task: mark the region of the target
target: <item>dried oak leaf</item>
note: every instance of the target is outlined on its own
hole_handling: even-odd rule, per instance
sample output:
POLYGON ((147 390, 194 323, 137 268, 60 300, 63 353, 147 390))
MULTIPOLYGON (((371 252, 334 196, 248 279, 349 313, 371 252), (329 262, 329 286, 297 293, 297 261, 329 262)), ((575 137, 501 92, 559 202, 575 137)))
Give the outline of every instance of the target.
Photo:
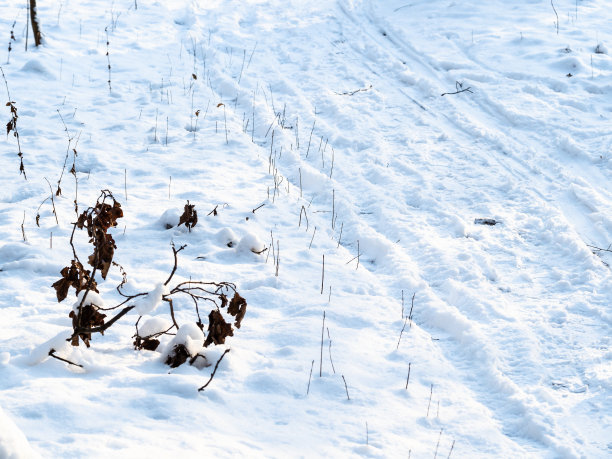
MULTIPOLYGON (((96 306, 92 305, 87 305, 83 307, 79 307, 79 313, 77 314, 73 311, 70 312, 69 316, 72 320, 74 329, 81 328, 91 328, 104 325, 104 319, 106 315, 99 312, 96 306)), ((91 333, 81 333, 78 335, 88 347, 90 347, 91 333)), ((74 337, 72 341, 72 346, 78 346, 78 337, 74 337)))
POLYGON ((212 310, 209 315, 209 320, 208 335, 204 343, 204 347, 208 347, 212 343, 217 344, 224 344, 226 336, 233 336, 233 329, 231 324, 227 323, 220 312, 216 310, 212 310))
POLYGON ((177 344, 173 349, 166 359, 165 364, 169 365, 172 369, 180 366, 190 357, 190 355, 186 348, 183 344, 177 344))
POLYGON ((7 129, 7 135, 13 130, 15 129, 15 121, 16 120, 12 119, 7 123, 6 127, 7 129))
POLYGON ((106 279, 107 274, 112 264, 114 253, 116 247, 114 240, 110 234, 103 234, 101 240, 102 244, 94 242, 96 249, 93 254, 88 257, 88 261, 90 265, 100 270, 101 275, 103 279, 106 279))
POLYGON ((235 321, 234 325, 239 329, 241 324, 241 322, 245 315, 246 311, 247 303, 245 299, 236 292, 230 302, 228 309, 228 313, 235 317, 235 321))
MULTIPOLYGON (((84 269, 80 262, 73 260, 71 266, 63 268, 60 273, 63 277, 51 286, 56 289, 56 295, 59 303, 67 297, 69 289, 71 286, 75 288, 77 294, 89 285, 90 277, 90 271, 84 269)), ((98 292, 96 282, 92 281, 90 288, 92 290, 98 292)))
POLYGON ((97 227, 101 228, 105 233, 109 228, 117 226, 117 219, 123 217, 123 212, 120 203, 114 201, 113 205, 105 203, 98 203, 94 210, 97 215, 93 223, 97 227))
POLYGON ((149 337, 143 337, 137 336, 133 344, 135 349, 139 350, 146 349, 144 350, 154 351, 156 350, 160 343, 161 342, 157 339, 149 337))
POLYGON ((197 215, 197 211, 195 211, 195 205, 191 205, 188 200, 184 208, 184 212, 180 217, 178 226, 184 224, 190 231, 192 227, 196 226, 198 220, 197 215))

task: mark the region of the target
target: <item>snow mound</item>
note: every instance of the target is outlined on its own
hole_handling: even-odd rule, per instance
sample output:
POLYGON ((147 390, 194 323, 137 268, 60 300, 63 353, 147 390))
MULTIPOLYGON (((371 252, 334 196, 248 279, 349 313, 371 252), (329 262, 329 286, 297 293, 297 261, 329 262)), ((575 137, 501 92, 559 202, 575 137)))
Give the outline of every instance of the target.
POLYGON ((170 354, 171 354, 175 347, 180 345, 184 346, 188 353, 192 357, 202 350, 205 337, 203 332, 196 323, 188 323, 181 325, 176 335, 168 344, 163 355, 163 359, 166 360, 170 354))
POLYGON ((49 70, 47 68, 44 64, 37 59, 32 59, 23 65, 21 69, 22 72, 32 73, 37 74, 47 80, 52 80, 56 79, 55 75, 49 70))
POLYGON ((86 293, 87 295, 83 304, 83 307, 90 305, 92 305, 98 308, 105 307, 105 303, 99 294, 94 291, 90 290, 83 290, 77 295, 77 299, 74 304, 72 308, 75 313, 78 313, 78 309, 81 304, 86 293))
POLYGON ((72 329, 65 329, 54 337, 34 348, 31 352, 27 361, 31 365, 35 365, 42 362, 49 356, 49 352, 53 349, 58 354, 66 355, 70 353, 72 349, 72 347, 68 341, 72 335, 73 331, 72 329))
POLYGON ((255 234, 251 233, 246 233, 242 238, 239 243, 236 250, 240 253, 244 253, 248 252, 259 253, 263 251, 265 247, 263 243, 255 234))
POLYGON ((27 439, 23 433, 0 406, 0 457, 4 459, 24 459, 41 457, 33 451, 27 439))
POLYGON ((169 290, 167 286, 162 283, 158 283, 153 290, 146 295, 137 299, 135 303, 135 308, 136 312, 140 315, 150 314, 152 312, 161 304, 163 296, 169 294, 169 290))
POLYGON ((145 320, 138 330, 140 336, 145 337, 154 335, 165 331, 169 329, 172 325, 171 321, 161 317, 151 317, 145 320))

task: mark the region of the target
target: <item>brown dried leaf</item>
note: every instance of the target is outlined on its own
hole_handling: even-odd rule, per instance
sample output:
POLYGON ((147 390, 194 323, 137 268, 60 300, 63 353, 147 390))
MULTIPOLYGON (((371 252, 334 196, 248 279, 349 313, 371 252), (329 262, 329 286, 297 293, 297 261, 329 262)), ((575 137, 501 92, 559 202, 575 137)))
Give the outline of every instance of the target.
POLYGON ((146 349, 144 350, 155 351, 161 342, 157 339, 148 337, 143 337, 137 336, 133 344, 134 344, 135 349, 139 350, 146 349))
MULTIPOLYGON (((104 319, 106 315, 99 312, 97 307, 93 305, 87 305, 83 307, 79 307, 79 313, 75 314, 72 310, 69 315, 72 319, 74 329, 81 328, 91 328, 104 325, 104 319)), ((79 336, 88 348, 90 347, 91 333, 80 333, 79 336)), ((78 336, 75 342, 75 338, 73 338, 72 343, 73 346, 78 346, 78 336)))
POLYGON ((217 344, 224 344, 226 336, 233 336, 233 329, 231 324, 227 323, 220 312, 216 310, 212 310, 209 315, 209 320, 208 335, 204 343, 204 347, 208 347, 212 343, 217 344))
POLYGON ((230 302, 228 309, 228 313, 235 317, 235 321, 234 325, 239 329, 242 321, 246 313, 247 301, 236 292, 230 302))
POLYGON ((198 220, 197 215, 197 211, 195 211, 195 205, 191 205, 188 200, 184 208, 184 212, 180 217, 178 226, 184 224, 190 231, 192 227, 196 226, 198 220))
POLYGON ((183 364, 191 356, 183 344, 177 344, 168 356, 165 362, 165 364, 169 365, 171 368, 175 368, 183 364))

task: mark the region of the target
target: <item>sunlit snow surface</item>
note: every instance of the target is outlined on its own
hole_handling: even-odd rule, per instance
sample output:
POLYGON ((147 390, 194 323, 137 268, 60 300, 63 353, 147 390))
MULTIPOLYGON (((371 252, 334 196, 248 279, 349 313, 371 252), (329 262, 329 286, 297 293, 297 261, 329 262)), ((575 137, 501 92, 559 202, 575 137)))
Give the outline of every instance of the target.
MULTIPOLYGON (((10 0, 0 5, 0 35, 8 45, 14 20, 15 42, 0 57, 15 107, 27 181, 20 175, 17 143, 12 134, 2 140, 0 190, 0 457, 297 457, 612 457, 612 180, 612 69, 609 3, 602 0, 565 0, 547 1, 291 1, 159 1, 133 0, 38 1, 45 46, 25 50, 26 2, 10 0), (125 213, 112 233, 117 246, 114 258, 127 272, 127 293, 154 291, 87 348, 68 346, 74 290, 59 304, 52 285, 70 262, 75 192, 71 149, 53 212, 47 178, 55 193, 70 139, 76 151, 79 211, 95 203, 101 189, 111 189, 125 213), (133 350, 137 310, 148 315, 140 323, 156 331, 172 324, 166 303, 160 299, 174 262, 171 244, 188 246, 178 254, 177 281, 233 282, 249 305, 241 327, 222 345, 202 349, 209 364, 168 368, 161 355, 174 337, 166 336, 157 352, 133 350), (176 226, 188 199, 200 217, 194 229, 176 226), (230 348, 208 387, 199 393, 226 348, 230 348), (48 357, 51 347, 82 368, 48 357), (496 225, 476 224, 476 219, 494 220, 496 225)), ((187 297, 173 304, 189 349, 200 342, 193 303, 187 297)), ((106 308, 120 303, 121 270, 112 267, 106 280, 97 279, 106 308)), ((74 243, 83 262, 91 252, 84 233, 77 230, 74 243)), ((10 121, 9 106, 1 118, 10 121)))

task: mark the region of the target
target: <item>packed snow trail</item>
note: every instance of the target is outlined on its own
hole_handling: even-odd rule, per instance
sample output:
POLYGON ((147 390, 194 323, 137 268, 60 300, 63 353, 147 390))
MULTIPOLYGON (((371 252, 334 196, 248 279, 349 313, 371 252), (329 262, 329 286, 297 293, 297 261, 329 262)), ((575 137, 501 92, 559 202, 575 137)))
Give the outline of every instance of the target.
MULTIPOLYGON (((602 2, 560 4, 559 36, 547 2, 521 2, 509 8, 504 2, 354 2, 196 2, 106 4, 95 1, 42 6, 41 14, 58 20, 47 29, 47 46, 32 53, 14 52, 5 71, 20 112, 28 183, 16 174, 2 176, 3 227, 0 260, 3 358, 0 402, 39 453, 50 456, 184 454, 192 455, 417 457, 434 454, 457 457, 603 457, 610 454, 612 370, 609 252, 600 251, 612 242, 609 117, 610 65, 603 33, 610 14, 602 2), (45 357, 48 340, 70 326, 65 305, 55 303, 51 285, 68 258, 72 199, 58 197, 59 226, 47 204, 40 207, 40 229, 32 221, 48 190, 44 177, 54 178, 62 168, 66 139, 58 111, 78 141, 79 206, 89 206, 101 188, 112 187, 118 197, 125 186, 123 235, 117 234, 117 253, 134 289, 150 289, 168 276, 170 241, 187 245, 177 275, 236 281, 250 308, 210 389, 196 393, 213 369, 179 368, 170 372, 153 353, 131 351, 132 322, 127 319, 92 341, 92 348, 68 350, 85 368, 81 371, 45 357), (201 218, 192 232, 165 226, 176 221, 186 200, 197 203, 201 218), (273 238, 277 252, 256 256, 243 247, 273 238), (25 244, 17 231, 26 211, 25 244), (495 219, 495 226, 476 225, 478 218, 495 219), (112 65, 110 92, 106 52, 112 65), (218 205, 218 216, 205 215, 218 205)), ((2 164, 15 164, 13 145, 8 138, 2 164)), ((15 3, 0 18, 25 15, 15 3)), ((208 353, 211 363, 223 353, 220 347, 208 353)), ((61 186, 69 197, 74 187, 66 180, 61 186)), ((189 317, 186 304, 178 317, 189 317)), ((13 21, 1 21, 8 32, 13 21)))

